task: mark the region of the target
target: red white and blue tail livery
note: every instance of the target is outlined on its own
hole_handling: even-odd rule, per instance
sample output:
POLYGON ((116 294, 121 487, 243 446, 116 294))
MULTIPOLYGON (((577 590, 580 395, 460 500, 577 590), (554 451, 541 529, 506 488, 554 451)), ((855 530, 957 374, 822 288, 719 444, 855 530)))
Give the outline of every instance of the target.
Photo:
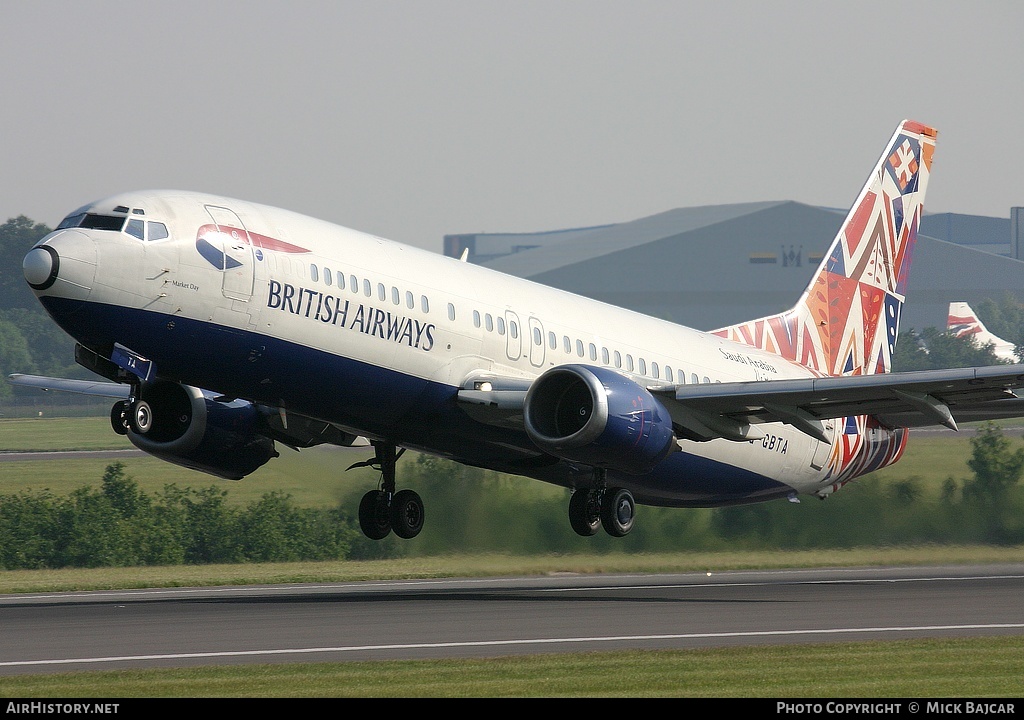
POLYGON ((993 354, 999 359, 1006 362, 1014 363, 1018 362, 1015 344, 999 337, 990 332, 968 303, 964 302, 950 302, 947 323, 947 331, 958 338, 969 337, 977 347, 982 348, 992 346, 993 354))

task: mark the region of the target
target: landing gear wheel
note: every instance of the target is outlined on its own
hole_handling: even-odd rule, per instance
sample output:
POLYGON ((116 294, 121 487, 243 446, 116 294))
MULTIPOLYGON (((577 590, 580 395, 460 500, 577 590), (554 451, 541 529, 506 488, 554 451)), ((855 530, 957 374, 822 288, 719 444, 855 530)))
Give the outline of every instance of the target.
POLYGON ((348 468, 367 467, 379 469, 381 473, 380 489, 366 493, 361 500, 359 508, 359 519, 360 527, 365 536, 373 540, 384 539, 393 529, 398 538, 411 539, 418 535, 422 529, 424 520, 424 505, 419 495, 411 490, 396 491, 396 462, 405 450, 398 451, 396 445, 390 442, 381 441, 372 443, 376 453, 370 460, 353 464, 348 468))
POLYGON ((386 537, 392 530, 389 508, 386 494, 378 490, 366 492, 361 501, 358 513, 360 528, 365 536, 373 540, 380 540, 386 537))
POLYGON ((122 435, 126 435, 127 431, 127 401, 118 401, 111 407, 110 416, 111 425, 115 433, 122 435))
POLYGON ((601 522, 608 534, 617 537, 622 537, 629 533, 633 525, 635 514, 635 503, 631 494, 628 490, 619 488, 609 490, 602 503, 601 514, 601 522))
POLYGON ((588 537, 595 535, 601 525, 600 506, 596 498, 597 493, 586 489, 578 489, 570 496, 569 507, 569 519, 572 528, 579 536, 588 537))
POLYGON ((130 417, 131 429, 138 434, 143 435, 147 433, 152 429, 154 421, 154 416, 152 408, 145 400, 140 400, 130 407, 130 417))
POLYGON ((396 535, 404 539, 410 539, 418 535, 424 524, 424 507, 420 496, 414 491, 406 489, 395 494, 392 500, 390 511, 391 525, 396 535))

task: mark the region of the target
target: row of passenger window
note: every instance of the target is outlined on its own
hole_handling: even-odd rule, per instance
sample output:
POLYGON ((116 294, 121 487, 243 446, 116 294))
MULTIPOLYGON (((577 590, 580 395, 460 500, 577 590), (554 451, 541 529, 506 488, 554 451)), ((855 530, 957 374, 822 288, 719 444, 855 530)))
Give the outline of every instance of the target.
MULTIPOLYGON (((568 335, 562 335, 562 351, 567 355, 573 355, 596 362, 600 359, 601 364, 651 377, 655 379, 664 379, 669 382, 676 382, 677 374, 670 365, 659 365, 657 361, 652 361, 649 366, 645 358, 637 358, 635 364, 632 354, 624 354, 617 350, 610 350, 606 347, 598 348, 595 343, 584 344, 583 340, 577 339, 573 342, 568 335)), ((496 331, 500 335, 504 335, 506 331, 505 319, 500 316, 494 317, 489 313, 483 313, 473 310, 473 323, 476 328, 484 327, 488 332, 496 331)), ((548 347, 554 351, 558 350, 558 336, 554 331, 548 331, 548 347)), ((543 341, 541 328, 535 326, 532 330, 532 341, 534 345, 541 345, 543 341)), ((517 323, 510 319, 508 323, 508 332, 514 340, 518 337, 517 323)), ((701 379, 695 372, 690 375, 690 382, 696 384, 701 382, 710 383, 711 379, 706 376, 701 379)), ((684 385, 687 381, 686 372, 679 370, 678 375, 678 382, 684 385)))
MULTIPOLYGON (((662 366, 653 360, 649 365, 643 357, 637 358, 635 363, 632 354, 624 354, 617 350, 610 351, 607 347, 598 348, 593 342, 586 345, 579 339, 572 341, 568 335, 562 335, 562 350, 567 355, 572 355, 575 349, 576 356, 597 362, 599 357, 601 364, 671 382, 676 382, 677 374, 669 364, 662 366)), ((360 291, 360 282, 356 276, 310 264, 310 277, 313 282, 323 281, 329 287, 335 286, 341 290, 349 289, 357 295, 360 291)), ((519 337, 518 323, 511 319, 506 323, 505 318, 473 310, 473 326, 503 336, 508 332, 513 341, 519 337)), ((390 290, 382 283, 376 283, 377 297, 381 302, 387 302, 389 298, 394 305, 402 305, 403 293, 396 287, 391 285, 390 290)), ((362 293, 367 297, 373 297, 373 283, 365 277, 362 281, 362 293)), ((415 309, 415 295, 410 291, 404 291, 405 305, 410 309, 415 309)), ((551 350, 558 350, 558 338, 555 332, 548 332, 548 345, 551 350)), ((540 328, 535 326, 532 335, 533 344, 540 345, 543 340, 540 328)), ((456 321, 456 311, 453 303, 447 303, 447 313, 449 321, 456 321)), ((420 308, 425 313, 429 313, 429 299, 424 295, 420 295, 420 308)), ((692 372, 690 382, 696 384, 701 382, 710 383, 710 379, 706 376, 702 379, 692 372)), ((687 383, 686 372, 678 371, 678 383, 687 383)))
MULTIPOLYGON (((497 331, 498 334, 503 336, 506 332, 506 323, 504 317, 499 315, 495 318, 489 313, 482 314, 477 310, 473 310, 473 319, 474 327, 479 328, 482 326, 489 332, 497 331)), ((508 331, 512 339, 517 339, 519 335, 518 324, 515 320, 509 320, 508 325, 508 331)))
MULTIPOLYGON (((645 358, 641 357, 637 358, 635 364, 632 354, 627 353, 624 355, 617 350, 610 350, 606 347, 598 348, 594 343, 590 343, 585 346, 583 340, 575 339, 575 355, 581 358, 587 358, 596 363, 600 359, 601 365, 610 366, 657 379, 662 379, 662 371, 664 371, 664 379, 674 383, 676 374, 671 366, 666 364, 662 367, 658 362, 652 361, 649 366, 645 358)), ((563 336, 562 340, 564 353, 573 354, 573 341, 567 336, 563 336)), ((549 347, 557 349, 557 338, 554 332, 549 332, 548 336, 549 347)), ((680 382, 685 382, 685 373, 679 372, 680 382)), ((693 382, 697 382, 695 374, 693 382)))
MULTIPOLYGON (((321 268, 315 264, 310 264, 310 279, 314 282, 322 281, 329 287, 336 287, 340 290, 348 289, 354 294, 359 294, 362 287, 362 294, 369 298, 374 296, 374 283, 365 277, 361 283, 355 274, 346 275, 343 271, 333 271, 327 267, 321 268)), ((416 309, 416 299, 414 293, 408 290, 404 293, 394 286, 389 288, 382 283, 376 283, 376 290, 377 298, 382 302, 387 302, 389 298, 393 305, 403 305, 403 298, 405 306, 410 309, 416 309)), ((429 300, 424 294, 419 297, 421 312, 429 314, 429 300)), ((449 315, 453 315, 454 307, 449 303, 450 310, 449 315)))

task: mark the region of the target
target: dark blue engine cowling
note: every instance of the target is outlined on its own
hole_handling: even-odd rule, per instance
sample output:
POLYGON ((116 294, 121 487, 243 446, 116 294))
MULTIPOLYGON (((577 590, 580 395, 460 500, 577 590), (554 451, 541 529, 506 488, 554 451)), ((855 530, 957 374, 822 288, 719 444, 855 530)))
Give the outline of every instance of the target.
POLYGON ((273 440, 261 433, 262 425, 259 410, 247 401, 222 401, 206 395, 200 389, 169 382, 158 382, 143 386, 140 400, 148 404, 152 415, 152 425, 144 435, 128 428, 127 436, 136 447, 165 461, 228 479, 237 480, 253 472, 277 454, 273 440))
POLYGON ((645 388, 609 368, 583 365, 566 365, 550 369, 535 380, 527 393, 524 410, 526 431, 533 442, 546 452, 564 459, 632 474, 647 473, 677 447, 669 413, 645 388))

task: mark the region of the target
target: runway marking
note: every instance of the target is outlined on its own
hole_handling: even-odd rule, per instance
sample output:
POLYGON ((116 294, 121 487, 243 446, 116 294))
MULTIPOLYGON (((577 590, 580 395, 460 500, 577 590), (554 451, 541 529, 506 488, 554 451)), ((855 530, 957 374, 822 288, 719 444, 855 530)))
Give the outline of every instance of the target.
POLYGON ((0 667, 19 667, 52 665, 87 664, 154 660, 206 659, 232 657, 274 656, 292 654, 313 654, 397 650, 544 645, 564 643, 604 643, 624 641, 744 638, 815 635, 860 634, 888 632, 924 632, 965 630, 1024 629, 1024 623, 878 627, 870 628, 846 628, 770 631, 610 636, 571 638, 542 638, 511 640, 421 643, 258 650, 184 653, 86 658, 14 661, 0 662, 0 667))
POLYGON ((784 585, 883 584, 977 580, 1017 580, 1024 579, 1024 575, 943 576, 910 578, 866 578, 811 580, 800 579, 747 582, 736 581, 670 584, 587 586, 556 588, 539 588, 535 591, 552 593, 560 592, 615 590, 641 589, 645 590, 660 589, 755 587, 784 585))

